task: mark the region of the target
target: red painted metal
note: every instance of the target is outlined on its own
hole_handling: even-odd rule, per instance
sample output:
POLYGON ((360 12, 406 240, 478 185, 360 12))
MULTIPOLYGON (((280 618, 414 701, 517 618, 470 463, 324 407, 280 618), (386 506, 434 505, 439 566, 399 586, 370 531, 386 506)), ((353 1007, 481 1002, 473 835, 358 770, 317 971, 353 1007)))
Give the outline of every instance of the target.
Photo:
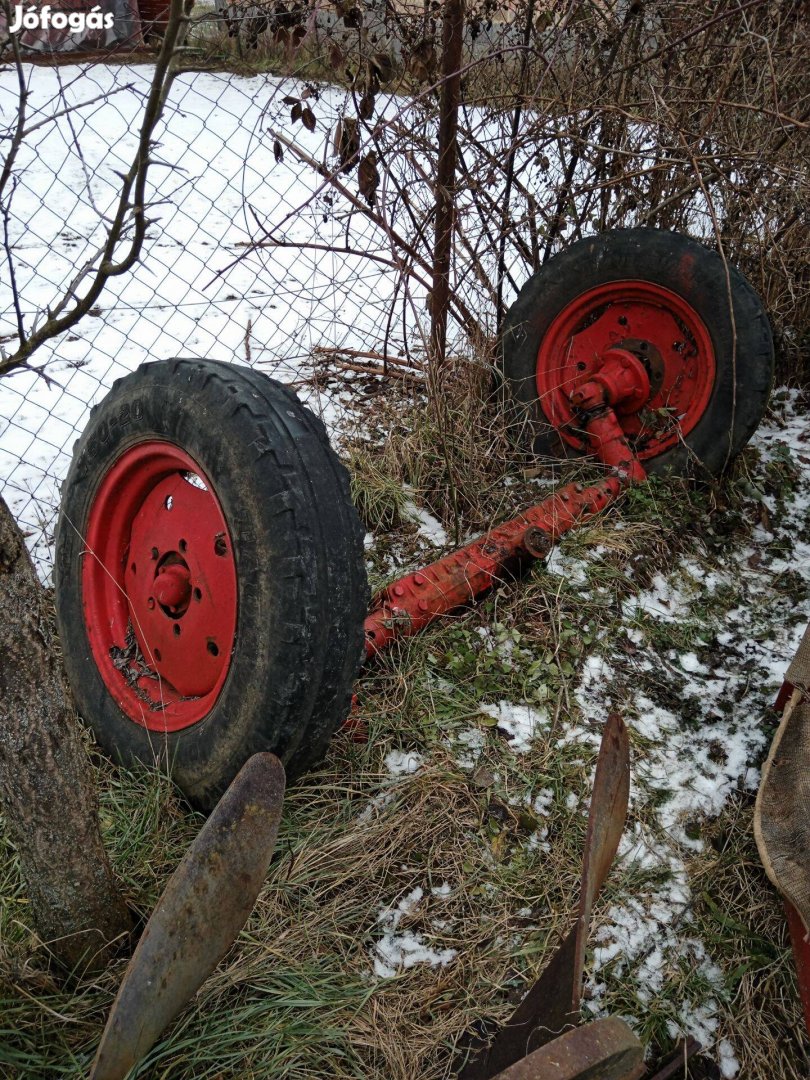
POLYGON ((795 689, 795 688, 789 681, 784 681, 781 688, 774 705, 775 710, 780 714, 783 712, 795 689))
POLYGON ((535 530, 540 530, 548 537, 549 545, 582 521, 599 513, 615 499, 626 484, 622 478, 610 477, 595 485, 570 484, 518 517, 492 530, 481 538, 421 570, 401 578, 381 592, 365 622, 366 654, 368 658, 387 646, 396 638, 415 634, 440 617, 474 599, 498 582, 509 565, 537 550, 538 540, 535 530))
POLYGON ((793 905, 789 901, 785 901, 785 905, 795 962, 800 997, 802 1004, 805 1023, 808 1033, 810 1033, 810 939, 800 916, 793 905))
POLYGON ((570 484, 520 516, 496 528, 478 540, 420 570, 391 584, 377 596, 372 610, 365 620, 366 656, 371 657, 399 637, 414 635, 438 618, 470 602, 496 584, 507 568, 522 557, 544 557, 561 535, 608 506, 627 484, 642 483, 647 476, 627 438, 613 407, 636 409, 649 397, 651 389, 649 373, 635 355, 619 348, 608 351, 603 365, 591 381, 572 390, 571 408, 598 458, 617 473, 590 488, 579 484, 570 484))
POLYGON ((646 478, 646 473, 630 446, 614 411, 608 407, 603 407, 587 417, 587 433, 592 450, 603 462, 615 468, 621 476, 635 483, 642 483, 646 478))
POLYGON ((629 354, 641 362, 651 383, 651 393, 642 400, 625 398, 618 410, 622 429, 642 461, 662 452, 691 430, 703 415, 714 387, 716 371, 713 343, 706 325, 691 305, 670 290, 647 281, 627 280, 606 283, 587 290, 560 312, 545 334, 538 353, 536 381, 543 413, 570 445, 580 448, 586 443, 576 417, 578 406, 571 394, 600 378, 615 386, 616 374, 604 376, 603 369, 615 352, 629 354))
POLYGON ((131 719, 154 731, 178 731, 199 721, 210 711, 227 677, 235 638, 237 617, 237 581, 229 530, 213 487, 197 463, 177 446, 161 441, 149 441, 130 448, 116 461, 99 486, 90 509, 82 571, 82 589, 86 628, 96 665, 111 694, 131 719))
POLYGON ((615 407, 618 414, 629 414, 639 411, 649 399, 651 390, 650 377, 642 362, 632 353, 626 349, 613 348, 604 353, 602 367, 597 370, 589 381, 577 385, 570 395, 570 402, 576 409, 587 410, 598 408, 606 404, 615 407))

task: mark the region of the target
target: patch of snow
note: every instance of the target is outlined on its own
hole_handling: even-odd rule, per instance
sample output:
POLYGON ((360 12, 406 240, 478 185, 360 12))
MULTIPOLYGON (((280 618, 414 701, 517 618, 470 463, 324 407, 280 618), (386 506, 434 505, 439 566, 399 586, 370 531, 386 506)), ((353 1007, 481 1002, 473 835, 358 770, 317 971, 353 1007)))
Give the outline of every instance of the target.
POLYGON ((423 507, 419 507, 411 500, 406 500, 403 507, 404 515, 417 524, 419 535, 437 547, 446 547, 449 543, 449 539, 444 528, 438 520, 423 507))
POLYGON ((409 929, 399 930, 403 918, 413 915, 424 897, 424 889, 416 887, 393 906, 382 909, 375 920, 382 931, 382 938, 373 945, 372 956, 374 973, 381 978, 394 978, 401 970, 406 970, 417 964, 427 964, 431 966, 445 966, 455 959, 457 951, 451 948, 436 950, 426 944, 422 935, 409 929))
POLYGON ((373 820, 383 810, 393 802, 395 795, 391 792, 381 792, 374 796, 360 813, 357 818, 358 823, 365 824, 373 820))
POLYGON ((721 1074, 724 1080, 731 1080, 738 1075, 740 1067, 740 1063, 734 1052, 729 1040, 724 1038, 717 1043, 717 1049, 721 1074))
POLYGON ((419 753, 412 751, 393 750, 385 756, 384 763, 389 773, 395 776, 410 774, 417 772, 424 762, 424 758, 419 753))
POLYGON ((533 832, 528 838, 525 845, 527 850, 531 852, 541 851, 545 853, 550 852, 551 846, 547 839, 548 835, 548 827, 544 827, 533 832))
POLYGON ((554 799, 554 792, 549 788, 544 788, 535 794, 529 801, 529 805, 533 812, 538 816, 547 816, 554 799))
POLYGON ((699 660, 697 656, 694 652, 687 652, 680 655, 679 660, 680 664, 684 671, 695 674, 699 673, 705 675, 709 675, 709 669, 703 664, 699 660))
POLYGON ((561 551, 559 545, 555 545, 547 558, 545 567, 548 572, 564 577, 570 584, 581 585, 587 583, 587 575, 586 571, 587 561, 572 558, 561 551))
POLYGON ((670 580, 659 573, 654 577, 650 588, 625 602, 623 606, 623 614, 630 619, 640 612, 645 612, 662 621, 671 621, 679 618, 684 608, 688 606, 688 597, 678 583, 670 580))
POLYGON ((481 712, 497 720, 497 726, 505 730, 509 737, 509 747, 518 753, 526 753, 531 747, 533 739, 538 729, 549 725, 549 717, 547 711, 524 705, 513 704, 503 700, 494 705, 484 704, 479 706, 481 712))
POLYGON ((452 892, 452 888, 449 882, 444 881, 441 886, 432 886, 431 893, 432 895, 438 897, 446 897, 452 892))
POLYGON ((481 754, 486 744, 486 738, 483 732, 477 728, 469 728, 455 735, 453 740, 454 760, 459 767, 466 769, 473 769, 477 764, 481 754), (459 754, 458 745, 464 748, 459 754))

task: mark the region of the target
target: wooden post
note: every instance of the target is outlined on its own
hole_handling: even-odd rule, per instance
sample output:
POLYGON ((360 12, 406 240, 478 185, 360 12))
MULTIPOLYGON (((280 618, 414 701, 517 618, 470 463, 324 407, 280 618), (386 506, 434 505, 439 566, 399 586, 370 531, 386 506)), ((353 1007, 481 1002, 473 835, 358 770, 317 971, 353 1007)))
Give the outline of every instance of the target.
POLYGON ((443 13, 442 44, 442 77, 438 142, 438 156, 436 182, 436 207, 432 289, 430 299, 432 361, 442 365, 446 355, 447 321, 450 290, 450 273, 455 217, 455 182, 457 151, 457 135, 465 9, 464 0, 446 0, 443 13))

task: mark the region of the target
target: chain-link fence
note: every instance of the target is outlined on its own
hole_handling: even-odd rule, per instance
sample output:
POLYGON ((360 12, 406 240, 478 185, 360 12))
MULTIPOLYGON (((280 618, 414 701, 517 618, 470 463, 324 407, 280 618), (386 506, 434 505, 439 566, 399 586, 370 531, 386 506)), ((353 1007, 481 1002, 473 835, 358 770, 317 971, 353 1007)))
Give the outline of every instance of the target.
MULTIPOLYGON (((334 364, 373 375, 422 374, 437 355, 429 307, 441 285, 441 233, 449 223, 453 238, 447 306, 450 350, 489 364, 502 314, 528 276, 568 241, 597 230, 640 224, 679 229, 713 243, 745 270, 769 307, 782 343, 783 364, 796 366, 809 323, 807 215, 810 34, 799 3, 756 0, 739 3, 539 3, 402 6, 341 0, 322 4, 286 2, 194 8, 167 60, 166 101, 151 137, 150 158, 138 165, 146 186, 125 200, 123 222, 116 219, 160 63, 149 51, 79 63, 37 64, 5 34, 0 71, 0 218, 3 272, 0 281, 0 483, 46 574, 59 488, 87 412, 117 378, 146 360, 185 355, 241 361, 293 384, 332 427, 339 424, 341 400, 322 373, 334 364), (82 318, 27 352, 23 346, 80 299, 105 263, 110 229, 120 228, 112 253, 135 241, 143 216, 147 224, 130 269, 109 278, 82 318), (449 181, 440 172, 451 120, 457 122, 457 153, 449 181)), ((148 43, 166 31, 168 11, 157 11, 148 43)))

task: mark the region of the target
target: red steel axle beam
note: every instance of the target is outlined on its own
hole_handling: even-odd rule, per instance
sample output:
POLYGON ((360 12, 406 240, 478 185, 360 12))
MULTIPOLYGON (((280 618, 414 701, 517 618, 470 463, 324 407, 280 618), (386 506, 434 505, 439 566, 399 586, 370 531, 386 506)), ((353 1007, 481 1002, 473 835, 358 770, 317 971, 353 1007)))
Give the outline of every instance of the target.
POLYGON ((611 477, 593 486, 570 484, 516 518, 497 527, 476 541, 414 573, 408 574, 390 585, 375 598, 375 606, 365 620, 366 658, 386 647, 396 638, 415 634, 441 616, 468 603, 497 583, 510 563, 516 562, 522 556, 540 557, 546 555, 558 538, 584 520, 603 511, 624 488, 625 482, 617 477, 611 477))
POLYGON ((595 485, 570 484, 516 518, 497 527, 470 544, 416 572, 407 575, 392 583, 375 598, 373 609, 365 620, 365 643, 367 660, 396 639, 416 634, 438 618, 474 600, 497 583, 509 566, 527 557, 544 557, 563 534, 607 508, 627 485, 644 482, 646 473, 625 437, 613 407, 621 412, 636 411, 649 398, 650 382, 641 362, 623 349, 608 350, 598 375, 572 389, 570 398, 589 437, 595 455, 616 473, 595 485))

